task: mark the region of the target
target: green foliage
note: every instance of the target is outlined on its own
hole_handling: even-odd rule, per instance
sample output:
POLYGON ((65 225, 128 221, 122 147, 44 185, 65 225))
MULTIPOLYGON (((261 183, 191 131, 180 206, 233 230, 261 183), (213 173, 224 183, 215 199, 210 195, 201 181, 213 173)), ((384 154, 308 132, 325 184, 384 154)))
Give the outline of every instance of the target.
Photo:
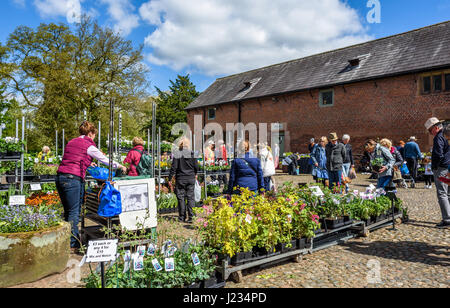
POLYGON ((33 166, 32 171, 34 175, 57 175, 58 165, 54 165, 42 163, 38 163, 33 166))
MULTIPOLYGON (((65 129, 67 141, 77 136, 77 129, 83 118, 83 110, 87 111, 88 119, 94 123, 100 120, 104 123, 108 123, 109 113, 109 101, 114 98, 117 111, 123 111, 124 135, 137 135, 140 129, 137 120, 143 120, 149 116, 147 85, 148 68, 143 65, 142 47, 135 49, 131 41, 125 40, 111 29, 101 27, 87 17, 83 17, 80 23, 73 28, 63 24, 42 24, 34 29, 23 26, 19 27, 10 35, 6 46, 0 46, 0 80, 4 80, 13 94, 22 98, 29 117, 33 122, 33 128, 27 132, 31 148, 38 149, 44 144, 54 144, 55 128, 60 132, 65 129)), ((103 140, 107 134, 107 127, 102 132, 103 140)))
MULTIPOLYGON (((172 142, 179 136, 171 136, 171 130, 174 124, 187 122, 187 113, 184 109, 199 96, 199 92, 196 91, 195 86, 190 80, 189 75, 183 76, 178 75, 175 82, 170 81, 171 85, 166 93, 158 88, 156 88, 158 95, 156 99, 157 106, 156 125, 161 128, 161 139, 172 142)), ((145 127, 144 129, 151 128, 151 120, 145 127)))
POLYGON ((167 209, 176 208, 178 205, 178 201, 176 195, 172 193, 167 193, 169 194, 161 194, 157 200, 157 209, 167 209))

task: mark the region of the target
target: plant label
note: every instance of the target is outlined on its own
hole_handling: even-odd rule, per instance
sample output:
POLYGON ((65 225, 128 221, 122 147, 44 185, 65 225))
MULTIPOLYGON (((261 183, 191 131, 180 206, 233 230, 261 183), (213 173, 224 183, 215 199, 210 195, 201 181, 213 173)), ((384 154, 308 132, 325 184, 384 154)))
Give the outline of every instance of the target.
POLYGON ((103 240, 89 241, 89 244, 87 252, 87 258, 86 263, 98 262, 103 262, 114 261, 116 257, 118 240, 114 239, 115 240, 103 240))
POLYGON ((151 243, 152 244, 149 244, 147 251, 147 255, 152 256, 156 255, 155 254, 156 249, 155 245, 151 243))
POLYGON ((194 266, 198 266, 200 263, 199 257, 198 257, 197 253, 193 253, 191 256, 193 261, 194 266))
POLYGON ((253 218, 252 218, 248 213, 245 219, 246 222, 250 224, 253 218))
POLYGON ((152 262, 154 269, 158 272, 162 270, 162 266, 161 266, 156 258, 152 260, 152 262))
POLYGON ((141 257, 145 256, 146 250, 146 246, 144 245, 142 246, 138 246, 138 251, 139 257, 141 257))
POLYGON ((320 187, 316 186, 314 186, 310 187, 310 188, 313 194, 314 195, 318 197, 320 197, 324 196, 324 194, 320 187))
POLYGON ((137 256, 139 257, 135 258, 134 263, 134 271, 140 271, 144 269, 144 260, 143 256, 137 256))
POLYGON ((165 258, 165 271, 168 272, 174 271, 174 258, 165 258))
POLYGON ((123 255, 124 262, 129 262, 131 259, 131 252, 130 250, 126 250, 124 256, 123 255))
POLYGON ((19 195, 15 196, 10 196, 9 199, 9 205, 14 206, 26 205, 25 204, 26 200, 26 196, 22 195, 19 195))
POLYGON ((130 261, 126 261, 124 264, 124 268, 123 273, 125 273, 129 271, 130 267, 130 261))
POLYGON ((35 184, 30 184, 30 187, 31 191, 40 191, 42 190, 41 185, 42 184, 39 183, 35 184))

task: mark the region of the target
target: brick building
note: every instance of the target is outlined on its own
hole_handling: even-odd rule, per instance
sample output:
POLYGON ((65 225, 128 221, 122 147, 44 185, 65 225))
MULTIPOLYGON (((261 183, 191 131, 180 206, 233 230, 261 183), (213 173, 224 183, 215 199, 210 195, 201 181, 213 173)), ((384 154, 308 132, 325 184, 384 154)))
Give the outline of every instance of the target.
POLYGON ((350 134, 356 152, 362 153, 362 144, 369 138, 390 138, 395 144, 400 140, 406 140, 411 136, 416 136, 422 151, 429 151, 432 145, 432 139, 424 128, 424 124, 428 118, 434 116, 450 122, 450 21, 408 32, 348 47, 258 69, 218 79, 187 108, 189 126, 194 130, 194 116, 202 116, 203 125, 212 122, 219 123, 225 129, 227 123, 280 123, 279 127, 282 151, 307 152, 308 141, 312 137, 328 136, 329 132, 337 132, 339 136, 350 134))

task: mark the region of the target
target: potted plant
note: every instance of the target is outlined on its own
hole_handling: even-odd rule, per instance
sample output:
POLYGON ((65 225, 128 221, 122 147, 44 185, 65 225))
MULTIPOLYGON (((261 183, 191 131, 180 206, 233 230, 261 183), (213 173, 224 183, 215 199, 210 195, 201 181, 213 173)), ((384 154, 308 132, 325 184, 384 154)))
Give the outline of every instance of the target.
POLYGON ((378 172, 383 167, 385 163, 383 158, 376 158, 371 161, 371 164, 373 171, 378 172))

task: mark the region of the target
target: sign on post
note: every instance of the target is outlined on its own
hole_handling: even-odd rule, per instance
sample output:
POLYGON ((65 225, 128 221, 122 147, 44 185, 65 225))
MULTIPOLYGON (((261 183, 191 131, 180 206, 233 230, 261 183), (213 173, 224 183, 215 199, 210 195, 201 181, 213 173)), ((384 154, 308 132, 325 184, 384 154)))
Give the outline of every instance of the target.
POLYGON ((103 240, 89 241, 89 244, 87 252, 87 257, 86 262, 89 263, 107 262, 111 261, 115 261, 116 257, 118 240, 114 239, 115 240, 103 240))

